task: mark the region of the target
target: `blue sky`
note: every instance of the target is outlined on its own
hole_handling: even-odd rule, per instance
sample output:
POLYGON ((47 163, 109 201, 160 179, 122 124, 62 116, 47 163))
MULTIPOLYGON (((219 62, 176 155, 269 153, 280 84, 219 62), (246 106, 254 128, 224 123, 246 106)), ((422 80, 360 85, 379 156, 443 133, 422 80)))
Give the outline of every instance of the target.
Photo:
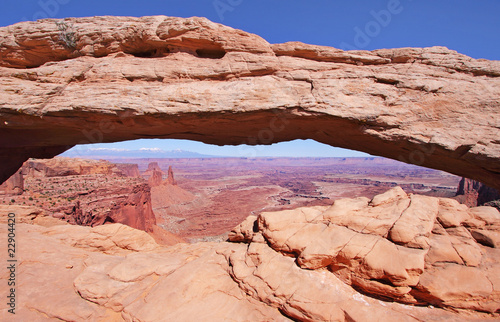
MULTIPOLYGON (((260 35, 271 43, 297 41, 346 49, 362 49, 371 50, 380 48, 444 46, 475 58, 500 60, 500 0, 494 0, 302 0, 200 0, 196 1, 182 0, 124 0, 118 1, 96 0, 34 0, 3 1, 0 13, 0 27, 21 21, 47 17, 56 18, 104 15, 124 15, 129 16, 164 15, 185 17, 204 16, 213 21, 260 35)), ((362 154, 329 147, 309 140, 278 144, 268 147, 257 147, 250 151, 245 147, 214 147, 195 142, 176 140, 141 141, 117 143, 109 147, 159 147, 165 149, 182 149, 203 153, 238 156, 246 152, 258 155, 295 156, 341 156, 362 154)))

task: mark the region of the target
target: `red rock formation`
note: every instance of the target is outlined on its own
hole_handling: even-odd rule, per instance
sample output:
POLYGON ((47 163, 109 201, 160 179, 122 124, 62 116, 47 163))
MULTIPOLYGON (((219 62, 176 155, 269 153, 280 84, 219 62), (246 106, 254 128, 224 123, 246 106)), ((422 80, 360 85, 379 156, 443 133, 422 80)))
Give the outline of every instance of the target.
MULTIPOLYGON (((305 207, 293 210, 263 213, 249 218, 235 229, 229 238, 239 242, 200 243, 161 247, 145 232, 119 224, 90 227, 51 224, 47 227, 35 225, 36 209, 18 209, 20 221, 16 229, 23 238, 20 244, 18 263, 22 273, 23 294, 30 294, 17 303, 16 318, 21 321, 39 321, 55 316, 64 321, 94 320, 99 321, 197 321, 201 315, 205 321, 497 321, 500 316, 500 259, 498 255, 500 223, 500 213, 492 207, 469 208, 454 200, 406 194, 400 189, 395 188, 370 200, 363 198, 338 200, 333 206, 305 207), (52 287, 52 292, 39 292, 46 287, 52 287)), ((0 234, 7 234, 7 225, 2 222, 11 208, 0 205, 0 234)), ((13 320, 6 310, 0 310, 0 320, 13 320)), ((7 296, 5 288, 0 288, 1 296, 7 296)))
POLYGON ((0 194, 9 195, 19 195, 23 194, 24 190, 24 177, 21 170, 19 170, 6 181, 0 185, 0 194))
POLYGON ((108 223, 121 223, 137 229, 143 230, 147 232, 153 232, 153 226, 156 225, 156 219, 152 209, 150 188, 148 184, 144 183, 129 188, 124 191, 107 191, 110 195, 114 195, 115 202, 108 212, 94 213, 90 210, 78 200, 77 200, 73 206, 65 210, 66 215, 61 218, 69 223, 84 226, 96 226, 108 223))
POLYGON ((500 192, 496 189, 490 187, 480 182, 470 179, 466 178, 462 178, 457 189, 456 195, 455 199, 464 204, 470 207, 481 206, 493 201, 500 200, 500 192))
POLYGON ((104 160, 93 160, 73 158, 55 157, 55 158, 43 160, 41 159, 33 159, 26 161, 22 168, 23 174, 34 177, 54 177, 61 176, 84 175, 100 174, 111 175, 124 176, 124 173, 114 164, 104 160))
POLYGON ((146 172, 151 171, 151 172, 155 170, 160 171, 162 171, 158 164, 158 162, 150 162, 148 165, 148 167, 146 171, 146 172))
POLYGON ((155 212, 160 214, 159 222, 163 222, 161 215, 167 216, 171 216, 171 207, 188 203, 194 200, 195 196, 188 191, 178 186, 174 176, 173 170, 171 166, 169 166, 168 171, 168 177, 163 181, 159 184, 152 186, 151 193, 152 202, 153 208, 155 212))
POLYGON ((115 17, 68 18, 63 20, 45 19, 0 28, 0 83, 3 89, 0 113, 0 182, 4 181, 14 173, 28 157, 53 156, 79 143, 111 142, 142 138, 173 138, 198 140, 214 144, 265 144, 307 138, 334 146, 348 148, 441 170, 478 180, 500 189, 500 129, 493 120, 500 120, 500 62, 471 58, 443 47, 387 49, 371 51, 348 51, 299 43, 270 44, 258 36, 208 21, 204 18, 155 17, 115 17), (62 25, 74 27, 70 46, 62 40, 62 25))
POLYGON ((166 184, 173 185, 177 185, 176 180, 175 182, 172 166, 169 166, 168 171, 168 176, 166 180, 166 184))
POLYGON ((67 217, 67 222, 71 224, 83 226, 94 226, 99 219, 94 214, 93 216, 92 211, 84 211, 82 210, 80 201, 77 200, 74 205, 65 211, 66 215, 61 217, 60 215, 54 217, 60 217, 66 219, 67 217))
POLYGON ((131 177, 140 177, 141 175, 137 164, 133 164, 117 163, 116 165, 119 170, 126 176, 131 177))
POLYGON ((155 171, 158 172, 156 175, 157 177, 158 175, 159 172, 163 178, 164 173, 161 169, 158 164, 158 162, 151 162, 148 164, 148 168, 141 174, 146 178, 150 178, 153 175, 155 171))
MULTIPOLYGON (((496 277, 500 268, 500 260, 496 248, 500 247, 500 212, 491 207, 469 208, 452 199, 430 197, 418 195, 407 195, 399 186, 371 199, 363 198, 337 200, 331 207, 314 207, 263 213, 258 216, 251 216, 231 232, 229 240, 250 243, 250 250, 254 243, 266 243, 276 251, 296 257, 296 262, 301 268, 313 270, 326 268, 344 282, 362 292, 377 297, 403 303, 476 310, 492 313, 500 313, 500 280, 496 277)), ((241 281, 242 276, 249 276, 244 269, 234 266, 236 278, 241 281)))
MULTIPOLYGON (((96 226, 108 223, 122 223, 137 229, 153 232, 156 219, 152 210, 150 186, 141 178, 129 178, 115 164, 105 161, 63 158, 56 158, 48 160, 29 160, 23 167, 23 171, 30 177, 37 177, 38 184, 32 187, 35 191, 30 191, 32 199, 39 199, 39 195, 51 195, 50 202, 43 200, 39 205, 45 208, 59 218, 69 223, 84 226, 96 226)), ((139 170, 137 165, 126 165, 124 169, 133 173, 139 170)))
POLYGON ((102 223, 111 222, 121 223, 129 226, 138 229, 148 232, 153 232, 153 228, 156 224, 156 219, 152 209, 150 188, 148 184, 142 184, 134 187, 126 200, 117 205, 112 208, 110 214, 106 217, 102 223))
POLYGON ((153 168, 152 173, 148 180, 148 185, 149 183, 150 187, 155 187, 161 184, 162 184, 163 178, 162 179, 163 173, 163 172, 153 168))
POLYGON ((92 210, 88 210, 86 205, 82 205, 78 199, 73 206, 65 210, 66 216, 61 218, 72 224, 92 227, 108 223, 121 223, 131 227, 149 232, 153 232, 153 226, 156 225, 156 219, 151 206, 151 196, 149 184, 144 183, 126 189, 121 191, 108 191, 109 194, 114 196, 114 205, 107 211, 93 214, 92 210))
POLYGON ((163 180, 163 176, 164 172, 161 170, 157 162, 153 162, 149 163, 148 168, 144 173, 145 177, 149 175, 148 183, 149 183, 151 187, 155 187, 161 185, 159 184, 168 185, 177 185, 176 180, 175 182, 172 166, 169 166, 168 171, 168 175, 167 179, 163 180))

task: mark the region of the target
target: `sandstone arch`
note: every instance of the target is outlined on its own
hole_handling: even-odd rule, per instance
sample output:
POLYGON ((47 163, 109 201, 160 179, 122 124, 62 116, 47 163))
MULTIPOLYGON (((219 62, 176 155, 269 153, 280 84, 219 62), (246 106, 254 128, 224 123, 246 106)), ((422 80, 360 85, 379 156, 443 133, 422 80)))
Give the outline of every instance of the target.
POLYGON ((203 18, 178 18, 155 16, 142 18, 120 17, 102 17, 26 22, 0 28, 0 181, 6 180, 28 157, 52 157, 76 144, 120 141, 141 138, 167 138, 190 139, 215 144, 269 144, 281 141, 310 138, 334 146, 353 149, 446 171, 481 181, 495 188, 500 188, 500 62, 473 59, 442 47, 389 49, 371 51, 343 51, 333 48, 294 43, 271 45, 258 36, 211 22, 203 18))

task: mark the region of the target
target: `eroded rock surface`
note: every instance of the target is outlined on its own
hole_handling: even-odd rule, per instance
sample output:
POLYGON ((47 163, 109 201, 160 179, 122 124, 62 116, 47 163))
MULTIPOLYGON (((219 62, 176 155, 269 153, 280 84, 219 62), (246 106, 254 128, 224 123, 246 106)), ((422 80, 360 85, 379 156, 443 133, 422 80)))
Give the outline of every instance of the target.
POLYGON ((234 241, 251 243, 265 243, 278 252, 295 257, 298 267, 312 270, 325 269, 346 283, 365 294, 402 303, 468 309, 493 313, 500 312, 500 285, 497 276, 500 271, 500 253, 498 249, 500 226, 500 213, 493 207, 469 208, 452 199, 428 197, 417 195, 408 195, 399 186, 369 200, 364 198, 338 200, 330 207, 316 207, 265 213, 250 217, 232 231, 229 238, 234 241))
POLYGON ((203 18, 154 17, 99 17, 25 22, 0 28, 0 83, 2 88, 0 110, 0 145, 1 181, 7 180, 28 157, 51 157, 76 144, 119 141, 141 138, 167 138, 190 139, 216 144, 270 144, 274 142, 309 138, 334 146, 349 148, 446 171, 478 180, 499 189, 500 175, 500 62, 468 57, 442 47, 387 49, 372 51, 343 51, 333 48, 295 43, 271 45, 258 36, 211 22, 203 18))
POLYGON ((457 189, 456 195, 455 199, 466 205, 470 207, 480 206, 485 205, 494 206, 498 209, 500 209, 500 194, 499 190, 490 187, 480 182, 470 179, 466 178, 462 178, 457 189))
POLYGON ((125 175, 129 177, 140 177, 141 175, 137 164, 136 164, 116 163, 117 168, 125 175))
POLYGON ((40 160, 32 159, 25 162, 22 168, 22 173, 24 176, 37 177, 55 177, 81 175, 92 175, 99 174, 117 176, 127 176, 116 164, 103 160, 97 160, 74 158, 57 157, 48 160, 38 159, 40 160))
MULTIPOLYGON (((500 230, 500 213, 492 207, 469 208, 451 199, 406 195, 401 189, 395 188, 370 200, 364 198, 339 200, 333 205, 264 213, 249 218, 233 230, 230 239, 238 242, 180 244, 169 247, 159 246, 147 233, 119 224, 111 224, 93 228, 53 223, 37 226, 36 219, 43 215, 33 209, 0 207, 0 218, 5 219, 7 212, 13 211, 19 219, 17 228, 19 241, 18 255, 19 297, 16 318, 39 321, 68 320, 121 321, 198 320, 201 315, 204 321, 424 321, 498 319, 500 305, 498 272, 500 263, 498 249, 476 243, 475 231, 494 233, 500 230), (57 285, 51 292, 42 293, 38 290, 57 285), (452 213, 457 213, 457 220, 450 219, 452 213)), ((1 320, 9 317, 5 308, 0 313, 1 320)), ((0 232, 6 235, 6 225, 0 225, 0 232)), ((6 288, 0 288, 0 296, 6 296, 6 288)), ((6 253, 1 253, 0 260, 5 260, 6 253)))
POLYGON ((23 194, 24 190, 24 178, 21 170, 20 170, 15 173, 8 179, 4 182, 5 183, 0 184, 0 195, 19 195, 23 194))

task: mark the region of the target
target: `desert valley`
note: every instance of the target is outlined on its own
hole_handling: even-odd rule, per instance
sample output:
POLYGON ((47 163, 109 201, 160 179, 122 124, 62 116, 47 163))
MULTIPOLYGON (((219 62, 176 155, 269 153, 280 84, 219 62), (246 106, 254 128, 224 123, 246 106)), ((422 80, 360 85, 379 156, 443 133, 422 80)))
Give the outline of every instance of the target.
POLYGON ((155 218, 157 226, 188 240, 224 240, 231 229, 248 217, 266 211, 275 211, 308 206, 329 206, 337 199, 359 197, 372 197, 396 186, 402 187, 406 192, 441 197, 455 197, 460 178, 440 171, 419 167, 381 158, 218 158, 132 159, 106 161, 57 157, 51 160, 28 160, 21 170, 24 184, 21 195, 10 194, 0 195, 0 204, 34 206, 40 207, 53 216, 75 224, 93 226, 111 222, 121 222, 146 231, 152 231, 151 224, 131 224, 139 221, 136 217, 155 218), (129 205, 129 195, 136 195, 137 202, 142 201, 147 207, 127 210, 127 216, 118 214, 120 203, 129 205))

